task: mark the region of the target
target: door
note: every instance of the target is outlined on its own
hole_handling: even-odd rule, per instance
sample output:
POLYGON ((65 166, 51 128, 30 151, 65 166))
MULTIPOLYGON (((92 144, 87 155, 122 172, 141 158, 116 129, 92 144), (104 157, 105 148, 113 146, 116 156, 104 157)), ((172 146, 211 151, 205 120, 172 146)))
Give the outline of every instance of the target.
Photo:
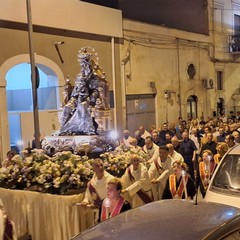
POLYGON ((187 115, 188 119, 193 119, 197 117, 197 96, 193 95, 192 95, 188 97, 187 102, 187 115))
POLYGON ((134 132, 142 125, 146 128, 145 129, 149 131, 151 126, 156 124, 155 111, 155 96, 151 95, 152 94, 148 94, 146 95, 127 95, 127 127, 130 132, 131 136, 134 136, 134 132))

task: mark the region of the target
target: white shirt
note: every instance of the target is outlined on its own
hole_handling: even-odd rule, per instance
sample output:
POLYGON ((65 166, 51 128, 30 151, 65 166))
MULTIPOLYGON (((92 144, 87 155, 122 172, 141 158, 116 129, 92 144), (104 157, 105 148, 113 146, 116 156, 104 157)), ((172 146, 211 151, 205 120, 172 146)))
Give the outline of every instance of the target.
POLYGON ((154 183, 152 185, 152 189, 155 202, 156 201, 162 199, 162 195, 169 175, 173 173, 173 170, 172 165, 174 161, 170 156, 168 156, 166 161, 165 162, 161 162, 160 157, 157 159, 157 162, 162 169, 163 170, 159 171, 158 170, 155 163, 156 162, 152 162, 150 167, 148 171, 150 180, 156 179, 159 183, 158 184, 154 183))
POLYGON ((147 169, 144 165, 140 163, 138 170, 134 170, 132 165, 129 166, 126 170, 124 174, 121 179, 122 184, 124 189, 128 190, 127 191, 127 199, 130 203, 133 209, 134 208, 143 205, 144 203, 138 195, 137 192, 141 189, 147 194, 148 194, 150 198, 152 193, 151 188, 151 183, 149 178, 147 169), (128 169, 130 169, 131 174, 134 178, 134 181, 132 182, 129 175, 128 169))
MULTIPOLYGON (((98 180, 96 174, 94 174, 91 180, 90 179, 92 185, 96 190, 101 200, 102 199, 106 198, 106 193, 107 185, 110 180, 114 178, 112 175, 105 171, 104 170, 104 175, 102 179, 100 180, 98 180)), ((94 203, 93 199, 92 198, 91 194, 89 190, 89 188, 87 188, 85 194, 83 201, 83 202, 90 203, 94 203)))
POLYGON ((125 138, 122 139, 122 141, 124 144, 125 145, 128 147, 130 146, 130 141, 133 139, 130 135, 127 139, 125 138))
POLYGON ((199 153, 200 144, 198 139, 199 138, 194 135, 195 134, 190 134, 189 139, 191 139, 194 143, 197 148, 197 153, 199 153))
POLYGON ((151 163, 156 159, 158 159, 159 155, 159 146, 157 146, 154 142, 153 145, 151 149, 147 149, 147 148, 144 144, 143 148, 144 152, 148 154, 149 158, 148 162, 151 163))
POLYGON ((184 159, 182 155, 176 151, 174 150, 172 155, 171 156, 175 163, 175 161, 180 161, 184 162, 184 159))
POLYGON ((155 179, 159 180, 160 182, 161 180, 161 176, 165 171, 169 172, 168 171, 173 168, 172 167, 174 161, 172 157, 170 156, 168 156, 166 161, 164 162, 161 161, 160 157, 158 157, 157 162, 161 167, 163 171, 163 173, 161 174, 159 174, 158 169, 157 170, 155 162, 152 162, 148 171, 150 180, 155 179))
POLYGON ((140 136, 144 139, 147 139, 145 138, 152 135, 147 131, 145 130, 143 134, 140 136))

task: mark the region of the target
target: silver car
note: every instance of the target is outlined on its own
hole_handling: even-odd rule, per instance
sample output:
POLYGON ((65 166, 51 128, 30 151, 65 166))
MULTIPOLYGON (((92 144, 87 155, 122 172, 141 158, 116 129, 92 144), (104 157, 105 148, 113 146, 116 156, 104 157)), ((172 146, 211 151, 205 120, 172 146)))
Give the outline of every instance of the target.
POLYGON ((224 156, 219 165, 215 171, 210 181, 210 183, 206 193, 205 200, 208 201, 226 204, 240 208, 240 145, 237 145, 229 150, 224 156))
POLYGON ((231 206, 213 203, 201 202, 197 204, 195 202, 186 200, 164 200, 155 202, 124 212, 97 225, 79 235, 74 237, 72 240, 99 240, 103 239, 120 240, 156 240, 160 239, 165 240, 201 240, 236 239, 240 239, 240 209, 231 206))

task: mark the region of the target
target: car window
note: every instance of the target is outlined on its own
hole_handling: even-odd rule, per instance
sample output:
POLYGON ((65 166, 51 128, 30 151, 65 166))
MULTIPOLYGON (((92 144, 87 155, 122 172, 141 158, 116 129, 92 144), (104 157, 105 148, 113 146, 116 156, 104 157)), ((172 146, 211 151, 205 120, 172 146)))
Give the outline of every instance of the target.
POLYGON ((240 196, 240 155, 226 155, 226 157, 222 160, 214 178, 212 184, 211 188, 212 187, 216 190, 218 189, 222 191, 224 190, 227 193, 235 194, 240 196))

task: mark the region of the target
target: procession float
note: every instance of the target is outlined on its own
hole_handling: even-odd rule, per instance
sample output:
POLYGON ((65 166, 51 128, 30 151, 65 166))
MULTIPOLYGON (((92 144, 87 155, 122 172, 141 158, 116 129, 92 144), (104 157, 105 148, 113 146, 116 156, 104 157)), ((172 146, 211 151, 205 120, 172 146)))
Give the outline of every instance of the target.
POLYGON ((106 75, 98 63, 98 56, 94 49, 90 47, 84 47, 79 50, 77 57, 80 67, 80 71, 75 80, 75 85, 72 86, 68 77, 67 77, 63 92, 64 98, 62 104, 62 110, 60 118, 60 129, 52 136, 45 137, 42 143, 42 148, 53 153, 65 150, 71 151, 77 153, 92 154, 95 152, 104 152, 112 149, 116 147, 116 142, 109 136, 110 128, 110 115, 109 92, 109 83, 106 79, 106 75))
POLYGON ((93 174, 92 167, 92 162, 95 157, 102 157, 105 169, 113 175, 120 177, 129 165, 131 154, 138 154, 143 160, 143 162, 147 162, 148 156, 141 149, 133 147, 127 147, 118 143, 118 141, 110 136, 110 115, 109 92, 109 84, 103 71, 98 64, 98 59, 97 54, 93 48, 89 47, 84 47, 79 50, 77 57, 80 67, 80 72, 76 77, 74 87, 71 83, 69 77, 66 78, 63 95, 64 94, 60 119, 60 129, 51 136, 46 136, 42 142, 42 149, 27 149, 16 155, 3 166, 0 169, 0 187, 15 189, 23 189, 55 194, 68 194, 73 189, 85 189, 87 183, 93 174))

